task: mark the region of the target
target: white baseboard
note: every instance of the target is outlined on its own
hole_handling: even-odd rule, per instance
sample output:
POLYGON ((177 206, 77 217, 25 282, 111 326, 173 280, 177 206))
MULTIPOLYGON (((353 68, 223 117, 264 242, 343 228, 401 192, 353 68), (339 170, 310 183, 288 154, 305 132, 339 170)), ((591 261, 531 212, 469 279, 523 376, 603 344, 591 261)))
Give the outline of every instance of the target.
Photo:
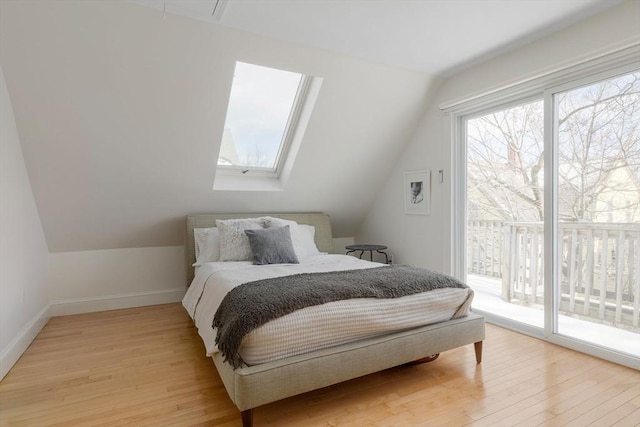
POLYGON ((5 376, 44 327, 51 317, 51 307, 49 303, 30 321, 24 326, 14 338, 0 353, 0 380, 5 376))
POLYGON ((182 287, 173 289, 158 291, 153 291, 96 297, 92 297, 53 301, 50 303, 51 307, 51 316, 57 316, 86 313, 137 307, 170 303, 180 302, 184 296, 186 289, 182 287))
POLYGON ((110 310, 180 302, 184 296, 185 288, 177 288, 168 290, 123 294, 90 298, 83 298, 53 301, 41 310, 16 336, 0 353, 0 380, 5 376, 42 329, 51 317, 64 315, 77 314, 110 310))

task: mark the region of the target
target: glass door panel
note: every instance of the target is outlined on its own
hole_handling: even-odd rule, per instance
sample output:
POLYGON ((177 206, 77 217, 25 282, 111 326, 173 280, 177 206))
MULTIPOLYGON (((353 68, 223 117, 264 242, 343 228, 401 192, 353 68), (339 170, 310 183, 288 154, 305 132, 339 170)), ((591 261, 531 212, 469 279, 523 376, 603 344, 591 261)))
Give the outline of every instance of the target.
POLYGON ((557 303, 557 333, 566 336, 627 354, 640 356, 640 93, 640 73, 632 73, 587 86, 575 88, 554 94, 557 154, 557 261, 558 269, 555 286, 557 303))
POLYGON ((544 148, 544 127, 543 100, 531 102, 503 109, 478 117, 466 119, 467 183, 466 193, 467 207, 467 248, 466 263, 467 283, 475 290, 474 309, 539 328, 544 328, 543 241, 544 209, 543 204, 544 148))

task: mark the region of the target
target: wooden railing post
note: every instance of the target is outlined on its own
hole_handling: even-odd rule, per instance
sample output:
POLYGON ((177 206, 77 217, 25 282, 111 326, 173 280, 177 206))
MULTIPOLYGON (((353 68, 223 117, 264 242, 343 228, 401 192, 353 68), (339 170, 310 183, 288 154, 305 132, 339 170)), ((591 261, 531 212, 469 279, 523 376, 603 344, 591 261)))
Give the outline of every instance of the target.
POLYGON ((625 233, 623 229, 619 233, 616 248, 616 277, 615 284, 616 282, 615 322, 621 323, 622 309, 623 284, 625 248, 625 233))
POLYGON ((505 302, 510 302, 511 298, 510 295, 511 281, 511 260, 511 226, 503 224, 502 229, 502 233, 503 241, 501 257, 502 261, 502 286, 501 297, 505 302))
POLYGON ((635 286, 633 287, 634 291, 633 296, 634 296, 633 307, 633 327, 639 327, 640 317, 640 233, 636 234, 635 249, 636 253, 635 260, 635 271, 634 278, 635 286))
POLYGON ((600 295, 598 315, 599 319, 604 320, 605 318, 605 306, 607 295, 607 279, 608 249, 608 241, 609 239, 608 232, 605 228, 602 233, 601 241, 600 258, 600 295))

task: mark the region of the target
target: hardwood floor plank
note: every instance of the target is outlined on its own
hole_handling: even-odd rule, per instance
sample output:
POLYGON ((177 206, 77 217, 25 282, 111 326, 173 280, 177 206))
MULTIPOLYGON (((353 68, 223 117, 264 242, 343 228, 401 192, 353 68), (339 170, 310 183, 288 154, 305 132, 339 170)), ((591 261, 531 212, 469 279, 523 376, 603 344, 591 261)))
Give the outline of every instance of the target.
POLYGON ((638 409, 614 424, 613 423, 613 427, 638 427, 640 424, 639 419, 640 421, 640 408, 638 408, 638 409))
POLYGON ((637 394, 637 390, 632 387, 617 386, 612 390, 616 390, 609 399, 603 396, 601 400, 593 407, 584 413, 567 423, 567 427, 577 427, 586 425, 590 423, 594 420, 601 420, 605 417, 608 417, 610 413, 614 411, 626 403, 637 394))
MULTIPOLYGON (((391 427, 434 425, 453 426, 604 426, 637 426, 640 421, 640 372, 607 362, 488 324, 482 364, 476 365, 472 345, 444 352, 438 360, 424 365, 398 367, 263 406, 255 410, 255 427, 360 426, 391 427)), ((240 415, 229 399, 211 360, 205 357, 203 345, 191 321, 179 303, 156 306, 52 318, 39 335, 0 384, 0 426, 206 426, 241 427, 240 415)))
MULTIPOLYGON (((629 403, 625 403, 614 410, 604 415, 600 418, 587 425, 592 426, 612 426, 628 417, 630 417, 632 413, 638 409, 637 406, 629 403)), ((640 425, 640 418, 637 420, 640 425)))

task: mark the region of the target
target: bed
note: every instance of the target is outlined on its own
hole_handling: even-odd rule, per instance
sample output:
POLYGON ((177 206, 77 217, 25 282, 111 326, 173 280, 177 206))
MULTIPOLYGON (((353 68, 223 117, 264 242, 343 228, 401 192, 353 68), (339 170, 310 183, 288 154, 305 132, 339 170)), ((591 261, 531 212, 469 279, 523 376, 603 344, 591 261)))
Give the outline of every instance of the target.
MULTIPOLYGON (((212 342, 211 312, 222 296, 209 296, 205 291, 222 285, 210 285, 217 280, 229 279, 239 283, 267 272, 274 281, 285 275, 309 271, 326 272, 341 270, 340 263, 346 263, 348 269, 372 272, 370 262, 343 255, 323 255, 334 251, 329 215, 319 213, 302 213, 298 214, 223 214, 191 215, 186 218, 185 253, 185 271, 189 288, 183 304, 194 320, 207 350, 207 355, 211 356, 230 398, 240 411, 244 427, 253 426, 253 409, 265 404, 400 365, 422 360, 433 360, 439 353, 461 346, 474 344, 476 362, 480 364, 482 356, 482 342, 485 336, 484 318, 469 311, 471 297, 462 297, 459 289, 445 295, 443 290, 437 290, 432 293, 442 292, 443 298, 464 298, 464 303, 453 312, 434 312, 433 316, 444 316, 427 325, 410 324, 397 330, 379 332, 375 335, 354 335, 343 338, 342 342, 297 348, 294 341, 280 343, 281 339, 246 338, 256 346, 247 345, 240 364, 224 354, 212 342), (296 265, 272 266, 251 266, 252 262, 196 263, 196 242, 193 229, 201 230, 216 226, 216 220, 233 220, 268 217, 284 223, 297 224, 312 231, 312 241, 320 254, 307 257, 296 265), (275 340, 275 350, 250 351, 275 340), (290 353, 282 353, 284 346, 290 353)), ((260 329, 269 329, 268 325, 278 324, 281 329, 292 329, 285 319, 270 322, 260 329)), ((339 311, 345 302, 337 301, 322 306, 339 311)), ((323 312, 325 317, 334 317, 333 311, 323 312)), ((410 297, 413 304, 423 304, 413 301, 422 296, 410 297)), ((300 324, 300 318, 294 318, 291 324, 300 324)), ((302 310, 284 317, 297 316, 302 310)), ((376 264, 375 269, 388 267, 376 264)))

